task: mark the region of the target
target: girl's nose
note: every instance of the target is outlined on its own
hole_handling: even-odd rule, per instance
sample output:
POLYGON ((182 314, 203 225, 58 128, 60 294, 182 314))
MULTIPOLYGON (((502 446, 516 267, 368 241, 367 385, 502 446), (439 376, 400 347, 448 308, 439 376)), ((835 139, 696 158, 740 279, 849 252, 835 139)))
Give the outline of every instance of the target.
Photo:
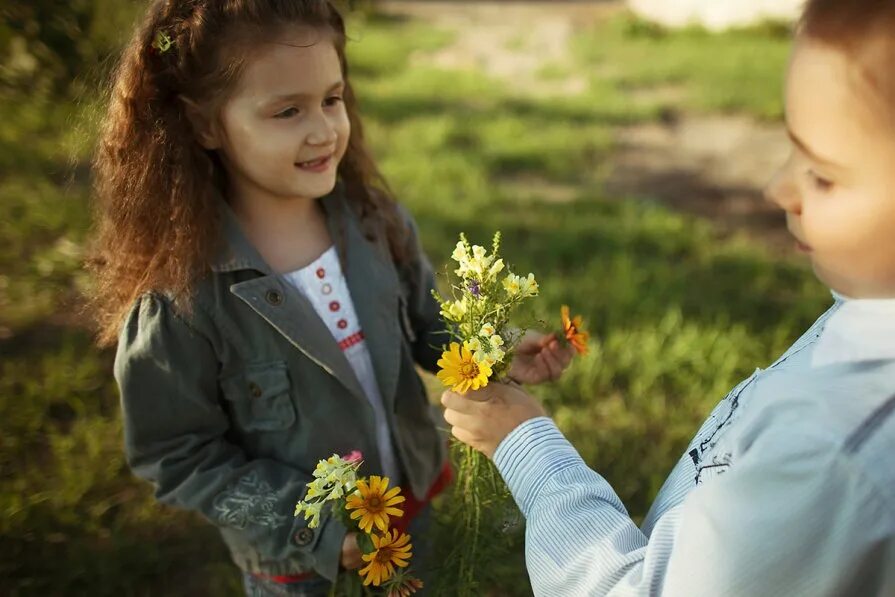
POLYGON ((764 198, 789 213, 800 215, 801 209, 801 197, 796 184, 791 175, 790 169, 787 165, 780 169, 764 189, 764 198))
POLYGON ((315 120, 309 133, 307 139, 308 143, 314 145, 327 145, 334 144, 337 139, 337 132, 335 127, 326 114, 320 114, 315 120))

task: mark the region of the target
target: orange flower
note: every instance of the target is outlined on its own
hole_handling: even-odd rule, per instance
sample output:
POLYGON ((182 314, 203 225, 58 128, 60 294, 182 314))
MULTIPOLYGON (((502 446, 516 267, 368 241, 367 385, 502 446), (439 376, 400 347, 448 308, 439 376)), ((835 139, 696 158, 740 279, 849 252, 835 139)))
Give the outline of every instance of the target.
POLYGON ((570 311, 568 306, 563 305, 561 309, 563 332, 565 338, 575 349, 581 355, 587 354, 588 350, 587 343, 589 339, 589 333, 582 329, 583 321, 580 315, 570 318, 570 311))
POLYGON ((382 536, 373 533, 370 537, 374 545, 375 550, 371 553, 362 555, 362 560, 369 565, 359 570, 359 574, 364 577, 363 586, 371 585, 378 587, 384 582, 388 581, 395 573, 395 567, 403 568, 407 567, 412 556, 410 539, 409 535, 400 532, 396 529, 392 529, 391 532, 386 531, 382 536))
POLYGON ((390 581, 386 597, 408 597, 423 588, 424 584, 421 580, 411 576, 403 571, 398 571, 393 579, 390 581))

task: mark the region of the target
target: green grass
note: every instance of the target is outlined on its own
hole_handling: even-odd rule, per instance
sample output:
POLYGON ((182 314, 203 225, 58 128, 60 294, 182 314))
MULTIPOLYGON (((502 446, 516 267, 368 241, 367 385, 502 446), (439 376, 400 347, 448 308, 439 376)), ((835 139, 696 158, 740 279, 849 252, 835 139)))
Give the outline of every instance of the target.
MULTIPOLYGON (((532 315, 556 325, 560 305, 567 303, 583 314, 595 336, 592 354, 577 362, 562 381, 537 391, 584 457, 612 482, 634 516, 640 518, 703 416, 736 381, 783 349, 830 302, 827 293, 802 265, 778 262, 762 249, 743 240, 721 240, 708 223, 668 211, 653 203, 605 195, 601 185, 615 126, 657 118, 664 110, 741 111, 772 119, 780 116, 779 88, 787 42, 775 31, 754 31, 715 36, 693 31, 671 34, 619 19, 578 36, 576 58, 593 83, 585 95, 539 100, 519 96, 506 86, 476 73, 429 69, 413 56, 448 44, 452 35, 418 23, 377 17, 353 24, 350 57, 370 140, 397 195, 417 216, 426 248, 437 265, 445 262, 460 230, 482 244, 499 228, 504 232, 503 253, 518 269, 537 273, 543 290, 532 315), (669 85, 685 90, 674 100, 633 102, 629 92, 669 85), (562 201, 541 192, 529 180, 572 189, 562 201)), ((89 226, 89 195, 85 165, 91 143, 90 104, 1 98, 0 103, 0 371, 0 555, 0 593, 11 595, 81 593, 100 595, 237 595, 238 577, 213 529, 194 516, 155 505, 149 486, 133 480, 123 460, 117 394, 111 379, 111 352, 95 350, 73 306, 86 281, 79 267, 89 226)), ((518 553, 494 575, 493 585, 512 595, 526 592, 518 553)))
POLYGON ((578 34, 574 44, 580 65, 592 74, 592 94, 604 93, 609 86, 628 91, 669 90, 682 90, 681 104, 693 111, 746 112, 768 120, 782 116, 782 85, 786 61, 790 46, 790 32, 785 28, 772 25, 719 34, 713 34, 696 28, 673 33, 625 16, 593 27, 578 34))

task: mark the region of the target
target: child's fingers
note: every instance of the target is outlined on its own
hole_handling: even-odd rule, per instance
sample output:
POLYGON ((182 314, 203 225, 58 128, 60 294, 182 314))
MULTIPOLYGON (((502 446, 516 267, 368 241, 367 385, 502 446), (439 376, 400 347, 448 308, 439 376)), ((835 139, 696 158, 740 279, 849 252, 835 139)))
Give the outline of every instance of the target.
POLYGON ((462 428, 456 427, 452 427, 452 433, 455 438, 462 443, 472 447, 477 448, 478 439, 471 433, 462 428))
POLYGON ((569 366, 575 355, 575 351, 573 347, 569 345, 570 346, 561 347, 557 344, 553 349, 555 355, 562 366, 563 370, 569 366))
POLYGON ((348 570, 352 570, 358 568, 362 565, 361 552, 357 542, 357 533, 348 533, 343 541, 341 560, 342 567, 348 570))
POLYGON ((450 390, 443 393, 441 401, 444 407, 449 410, 453 410, 460 413, 469 414, 475 412, 476 406, 482 402, 481 397, 477 400, 473 397, 471 392, 464 396, 450 390))
POLYGON ((570 345, 561 346, 558 341, 555 340, 549 344, 547 348, 553 353, 560 364, 563 370, 570 364, 575 354, 574 348, 570 345))
POLYGON ((471 415, 467 414, 448 408, 444 413, 444 418, 447 423, 453 427, 468 430, 472 430, 476 428, 477 424, 477 418, 471 415))
POLYGON ((548 372, 548 377, 550 380, 554 380, 558 379, 564 369, 551 351, 546 350, 539 353, 537 358, 548 372))

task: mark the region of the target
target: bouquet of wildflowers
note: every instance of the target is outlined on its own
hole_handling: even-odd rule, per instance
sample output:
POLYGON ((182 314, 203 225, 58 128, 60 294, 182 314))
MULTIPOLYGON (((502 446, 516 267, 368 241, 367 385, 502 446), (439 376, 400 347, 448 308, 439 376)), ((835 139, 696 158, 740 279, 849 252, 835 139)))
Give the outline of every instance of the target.
MULTIPOLYGON (((439 361, 438 379, 447 387, 460 394, 485 387, 493 380, 500 380, 506 375, 516 346, 521 338, 521 332, 509 326, 511 316, 522 303, 538 294, 538 284, 532 273, 524 277, 514 274, 499 256, 500 232, 494 235, 490 254, 484 247, 470 244, 463 233, 451 257, 458 265, 451 280, 451 296, 448 300, 436 293, 443 319, 449 323, 450 342, 439 361)), ((445 559, 442 577, 451 580, 455 595, 476 595, 479 573, 489 558, 498 558, 506 545, 503 529, 494 524, 506 519, 511 503, 505 486, 491 463, 477 451, 454 441, 452 453, 457 470, 457 484, 448 508, 452 537, 446 542, 455 547, 445 559), (482 517, 486 509, 489 516, 482 517)))
POLYGON ((321 511, 329 505, 334 513, 349 529, 358 531, 358 545, 363 553, 362 558, 366 565, 360 568, 358 574, 363 580, 363 587, 376 587, 380 593, 389 597, 406 597, 422 588, 423 583, 410 574, 409 563, 412 556, 410 536, 390 526, 392 519, 403 517, 404 512, 399 507, 405 500, 398 487, 389 489, 390 478, 377 476, 359 477, 357 473, 363 462, 359 451, 344 457, 336 455, 318 462, 304 499, 296 505, 295 516, 303 514, 310 529, 319 526, 321 511))
POLYGON ((471 389, 476 390, 486 386, 493 379, 500 379, 509 367, 514 347, 521 338, 521 333, 509 327, 510 316, 519 305, 529 298, 537 296, 539 289, 533 274, 523 277, 512 274, 499 257, 500 232, 494 235, 491 254, 478 244, 471 246, 462 233, 451 258, 460 266, 454 271, 459 280, 452 285, 452 300, 445 300, 436 293, 436 297, 441 305, 443 318, 456 325, 449 332, 455 340, 444 353, 438 364, 441 368, 437 376, 445 385, 462 394, 471 389))
MULTIPOLYGON (((490 253, 484 247, 470 244, 463 233, 451 257, 457 266, 451 279, 451 296, 447 300, 435 292, 444 320, 449 323, 450 344, 444 348, 437 376, 445 386, 460 394, 485 387, 492 381, 512 380, 508 375, 514 352, 522 337, 522 332, 510 326, 511 319, 521 305, 540 293, 534 274, 523 276, 513 273, 499 256, 501 235, 498 231, 494 236, 490 253)), ((455 547, 445 560, 442 576, 451 583, 452 595, 478 595, 477 581, 488 560, 496 561, 501 558, 502 548, 510 546, 513 541, 505 535, 519 515, 512 507, 508 492, 493 465, 476 450, 455 441, 453 453, 458 472, 454 497, 448 505, 450 524, 454 530, 449 543, 455 547)), ((557 336, 580 353, 586 352, 588 336, 582 329, 581 317, 571 317, 567 306, 562 307, 562 329, 557 336)))

